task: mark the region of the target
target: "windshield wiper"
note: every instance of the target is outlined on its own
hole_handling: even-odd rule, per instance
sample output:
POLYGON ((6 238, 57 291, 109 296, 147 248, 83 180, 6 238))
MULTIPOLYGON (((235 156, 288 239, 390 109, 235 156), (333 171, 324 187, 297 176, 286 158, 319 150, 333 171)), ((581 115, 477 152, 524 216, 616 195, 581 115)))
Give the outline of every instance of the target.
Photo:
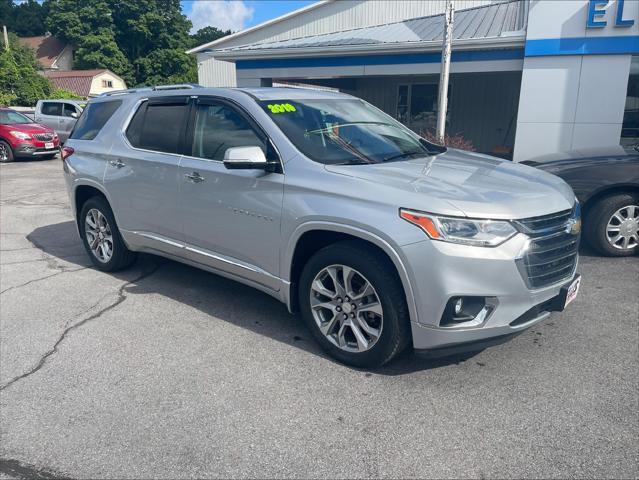
POLYGON ((306 131, 306 134, 315 134, 324 133, 332 130, 336 128, 351 126, 364 125, 377 125, 388 126, 392 127, 397 128, 397 127, 391 124, 383 122, 371 121, 361 121, 357 122, 349 122, 341 124, 335 124, 328 127, 309 131, 306 131))
POLYGON ((405 152, 387 157, 383 158, 383 162, 387 162, 395 160, 406 157, 418 155, 426 156, 430 155, 430 153, 426 151, 418 150, 420 151, 413 151, 405 152))
POLYGON ((331 164, 334 165, 341 165, 339 166, 346 165, 368 165, 372 164, 372 163, 368 161, 358 160, 348 160, 348 161, 331 164))

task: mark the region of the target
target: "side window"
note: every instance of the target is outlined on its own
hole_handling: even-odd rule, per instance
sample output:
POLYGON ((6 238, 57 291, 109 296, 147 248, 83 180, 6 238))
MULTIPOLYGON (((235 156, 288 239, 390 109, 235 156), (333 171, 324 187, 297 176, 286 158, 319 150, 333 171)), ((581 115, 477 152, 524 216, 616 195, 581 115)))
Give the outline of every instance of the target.
POLYGON ((187 99, 179 99, 172 102, 170 100, 165 103, 148 103, 141 106, 132 119, 126 132, 126 136, 134 147, 154 151, 169 153, 178 153, 181 133, 186 122, 189 110, 187 99))
POLYGON ((223 160, 225 152, 228 148, 242 146, 260 146, 267 156, 267 144, 264 138, 256 133, 245 117, 232 108, 224 104, 201 104, 197 106, 191 156, 213 160, 223 160))
POLYGON ((43 102, 41 110, 42 115, 62 116, 62 104, 58 102, 43 102))
POLYGON ((120 106, 123 102, 120 100, 115 100, 88 104, 78 120, 70 136, 71 139, 88 140, 93 140, 102 128, 120 106))
POLYGON ((72 117, 72 114, 77 113, 75 106, 68 104, 64 103, 66 104, 63 104, 63 116, 68 117, 72 117))

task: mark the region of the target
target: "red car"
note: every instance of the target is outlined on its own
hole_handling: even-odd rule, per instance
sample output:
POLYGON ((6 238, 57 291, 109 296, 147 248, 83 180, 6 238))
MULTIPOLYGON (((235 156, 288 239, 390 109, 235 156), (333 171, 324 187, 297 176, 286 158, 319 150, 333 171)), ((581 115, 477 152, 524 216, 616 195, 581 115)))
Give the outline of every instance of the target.
POLYGON ((52 158, 59 152, 60 142, 58 136, 53 129, 34 122, 26 116, 7 108, 0 108, 0 162, 10 162, 17 158, 34 158, 39 157, 52 158))

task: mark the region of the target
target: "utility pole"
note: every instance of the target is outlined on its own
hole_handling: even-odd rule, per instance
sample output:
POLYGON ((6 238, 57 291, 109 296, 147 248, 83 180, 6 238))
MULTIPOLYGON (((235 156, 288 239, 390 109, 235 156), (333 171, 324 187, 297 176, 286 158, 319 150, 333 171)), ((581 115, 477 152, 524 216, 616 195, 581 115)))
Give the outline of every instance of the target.
POLYGON ((447 110, 447 103, 450 65, 454 16, 453 0, 447 0, 445 13, 444 15, 445 21, 442 51, 441 71, 440 75, 438 101, 437 129, 436 134, 437 139, 443 144, 445 135, 445 126, 447 110))
POLYGON ((6 25, 3 25, 3 36, 4 40, 5 50, 9 50, 9 45, 8 34, 7 30, 6 25))

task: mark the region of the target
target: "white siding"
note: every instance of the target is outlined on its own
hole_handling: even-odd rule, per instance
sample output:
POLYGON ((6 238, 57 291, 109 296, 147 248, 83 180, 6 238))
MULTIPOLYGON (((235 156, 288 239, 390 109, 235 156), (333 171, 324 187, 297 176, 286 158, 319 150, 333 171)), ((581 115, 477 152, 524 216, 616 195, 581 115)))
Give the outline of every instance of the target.
POLYGON ((211 87, 233 87, 237 86, 235 65, 234 63, 217 60, 205 54, 197 54, 198 72, 198 81, 200 85, 211 87))
MULTIPOLYGON (((280 22, 274 23, 220 43, 216 44, 214 48, 227 48, 241 45, 302 37, 382 24, 441 13, 445 10, 445 0, 340 0, 325 4, 280 22)), ((216 60, 203 54, 198 54, 198 69, 199 83, 205 86, 235 86, 235 69, 233 64, 216 60), (232 73, 229 72, 229 67, 223 64, 231 65, 232 73)), ((493 3, 497 0, 455 0, 455 9, 459 10, 493 3)))

